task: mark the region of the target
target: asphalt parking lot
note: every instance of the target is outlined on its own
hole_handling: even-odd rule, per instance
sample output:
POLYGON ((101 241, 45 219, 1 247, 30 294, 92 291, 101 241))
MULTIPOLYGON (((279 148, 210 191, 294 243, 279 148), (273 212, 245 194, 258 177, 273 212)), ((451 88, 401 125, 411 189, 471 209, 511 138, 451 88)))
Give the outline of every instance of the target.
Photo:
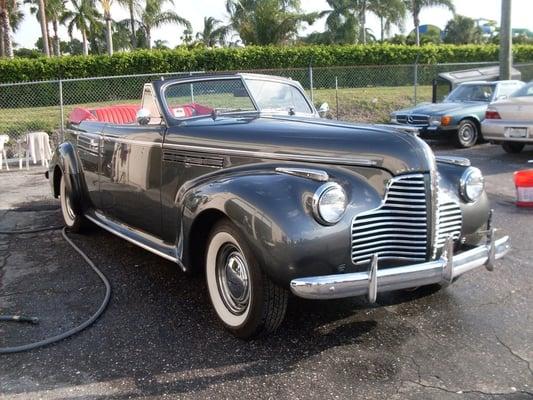
MULTIPOLYGON (((514 204, 513 171, 527 168, 527 160, 533 159, 533 150, 510 156, 498 146, 484 145, 468 150, 457 150, 438 145, 436 153, 466 156, 484 172, 499 234, 511 234, 513 250, 492 273, 480 269, 466 275, 446 290, 421 289, 413 293, 400 292, 378 297, 378 303, 370 307, 362 298, 320 302, 291 298, 286 319, 275 335, 248 343, 234 338, 222 329, 211 309, 202 276, 185 276, 176 266, 95 227, 84 235, 69 235, 107 275, 113 287, 111 303, 105 314, 90 329, 52 346, 25 353, 0 356, 0 400, 15 399, 173 398, 194 399, 331 399, 533 399, 533 248, 532 239, 533 209, 517 209, 514 204)), ((0 234, 0 314, 25 313, 42 319, 39 326, 0 322, 0 346, 22 344, 59 333, 83 321, 95 311, 105 292, 101 283, 57 231, 11 236, 0 234)), ((58 202, 52 199, 40 167, 26 171, 0 172, 0 231, 61 224, 58 202)))

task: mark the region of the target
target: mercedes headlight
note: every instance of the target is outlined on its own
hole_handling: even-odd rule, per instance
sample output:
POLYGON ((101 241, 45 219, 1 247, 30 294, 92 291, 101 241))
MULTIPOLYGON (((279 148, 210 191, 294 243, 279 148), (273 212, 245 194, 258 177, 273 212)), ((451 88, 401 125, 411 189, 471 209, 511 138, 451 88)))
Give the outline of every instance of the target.
POLYGON ((345 191, 338 183, 328 182, 318 188, 313 197, 313 212, 316 219, 321 223, 325 225, 332 225, 338 222, 342 218, 347 206, 347 196, 345 191))
POLYGON ((484 180, 483 176, 481 172, 478 168, 472 167, 466 169, 461 178, 460 185, 460 191, 463 198, 468 202, 473 202, 479 199, 484 189, 484 180))
POLYGON ((433 126, 440 126, 441 124, 441 116, 431 116, 429 120, 429 124, 433 126))

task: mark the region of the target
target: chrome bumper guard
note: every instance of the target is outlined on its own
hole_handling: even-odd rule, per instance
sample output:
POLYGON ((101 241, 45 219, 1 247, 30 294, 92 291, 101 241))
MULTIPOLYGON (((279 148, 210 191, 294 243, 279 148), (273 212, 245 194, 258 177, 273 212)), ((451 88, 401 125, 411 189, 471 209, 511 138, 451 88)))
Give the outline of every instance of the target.
POLYGON ((491 272, 494 268, 494 261, 506 255, 510 248, 510 238, 506 236, 496 240, 494 236, 494 231, 492 228, 488 234, 487 243, 454 255, 453 250, 453 242, 451 238, 447 241, 442 255, 438 260, 412 265, 378 270, 378 255, 373 256, 369 270, 365 272, 299 278, 292 280, 290 286, 293 293, 300 297, 310 299, 332 299, 366 295, 371 303, 375 302, 378 293, 421 286, 438 283, 449 285, 453 279, 477 267, 484 266, 491 272))

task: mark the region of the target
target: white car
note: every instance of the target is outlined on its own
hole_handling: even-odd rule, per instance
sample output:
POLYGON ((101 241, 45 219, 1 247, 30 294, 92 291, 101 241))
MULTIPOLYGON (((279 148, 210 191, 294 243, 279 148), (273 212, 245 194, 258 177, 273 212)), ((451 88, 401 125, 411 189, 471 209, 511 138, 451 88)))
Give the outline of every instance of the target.
POLYGON ((483 137, 493 143, 501 144, 504 150, 509 153, 517 153, 521 152, 526 144, 533 144, 533 82, 530 82, 514 93, 507 99, 501 100, 491 103, 487 109, 484 121, 482 123, 482 129, 483 137))

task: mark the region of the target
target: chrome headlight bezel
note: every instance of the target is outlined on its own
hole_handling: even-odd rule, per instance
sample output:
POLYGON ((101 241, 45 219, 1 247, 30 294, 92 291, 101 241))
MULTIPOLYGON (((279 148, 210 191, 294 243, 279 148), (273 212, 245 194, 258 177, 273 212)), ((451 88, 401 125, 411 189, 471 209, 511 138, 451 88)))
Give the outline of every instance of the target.
POLYGON ((462 198, 466 201, 470 203, 477 201, 481 196, 484 190, 485 185, 484 178, 482 174, 481 170, 475 167, 468 167, 463 173, 460 180, 460 193, 462 198))
POLYGON ((327 182, 319 187, 315 192, 312 199, 312 208, 315 219, 320 223, 324 225, 333 225, 337 223, 342 219, 348 204, 346 191, 338 183, 332 182, 327 182), (335 194, 336 193, 341 201, 334 206, 339 208, 332 212, 325 209, 328 205, 323 203, 326 198, 326 196, 335 194))
POLYGON ((429 125, 434 126, 440 126, 441 124, 441 118, 440 114, 439 116, 434 115, 429 118, 429 125))

